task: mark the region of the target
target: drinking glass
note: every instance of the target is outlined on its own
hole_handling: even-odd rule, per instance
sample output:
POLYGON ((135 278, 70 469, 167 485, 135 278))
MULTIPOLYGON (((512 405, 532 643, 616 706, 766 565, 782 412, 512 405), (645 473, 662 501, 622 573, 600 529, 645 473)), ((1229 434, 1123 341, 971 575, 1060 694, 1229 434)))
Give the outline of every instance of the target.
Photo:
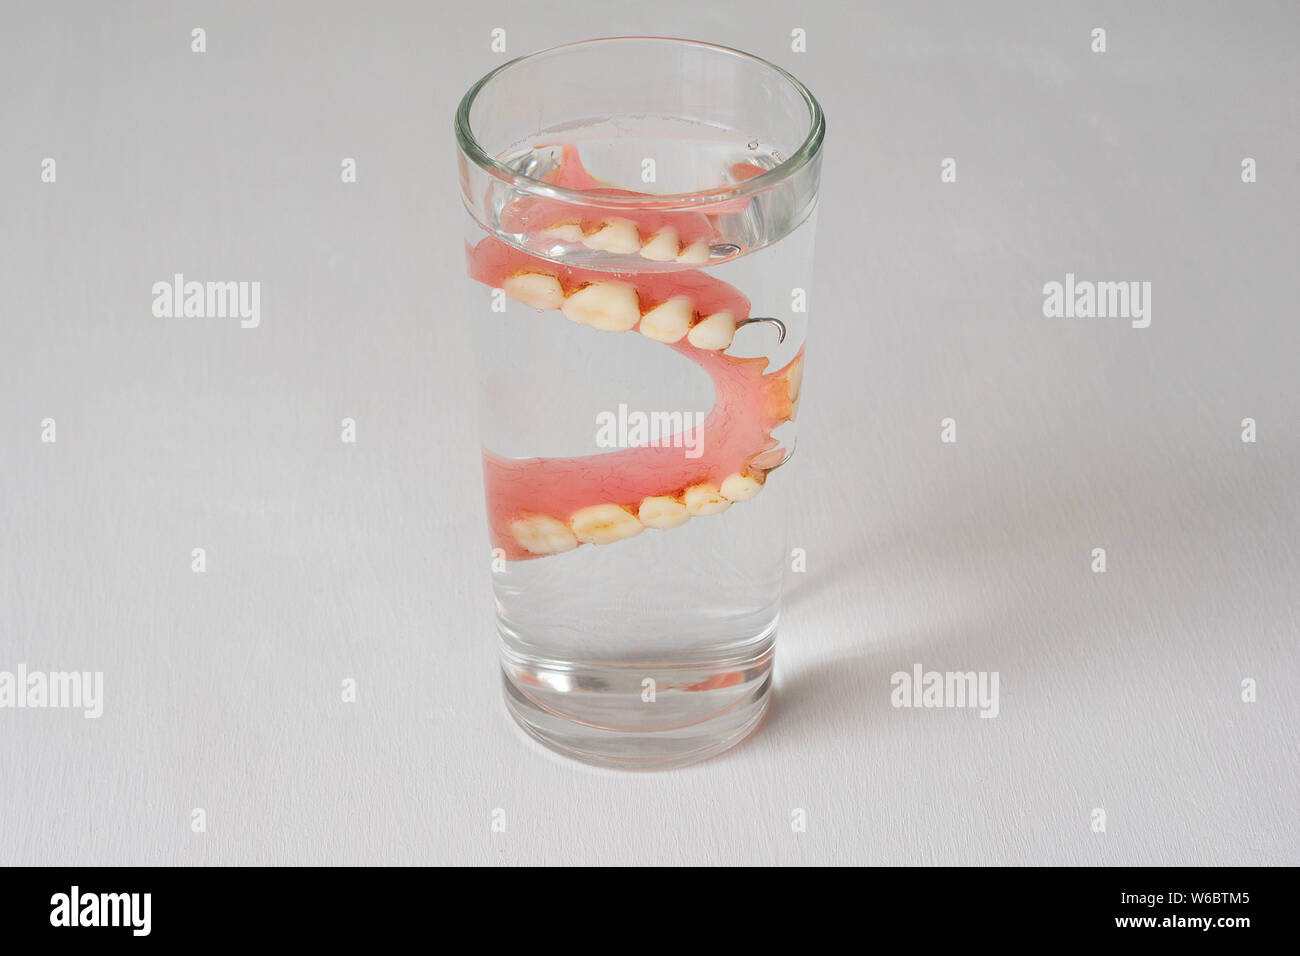
POLYGON ((468 323, 474 330, 485 493, 505 697, 514 719, 545 745, 586 762, 630 768, 658 768, 702 759, 732 746, 760 725, 770 700, 774 646, 787 553, 786 518, 807 321, 824 115, 810 91, 782 68, 734 49, 677 39, 624 36, 570 44, 514 60, 483 77, 463 96, 455 122, 469 276, 468 323))

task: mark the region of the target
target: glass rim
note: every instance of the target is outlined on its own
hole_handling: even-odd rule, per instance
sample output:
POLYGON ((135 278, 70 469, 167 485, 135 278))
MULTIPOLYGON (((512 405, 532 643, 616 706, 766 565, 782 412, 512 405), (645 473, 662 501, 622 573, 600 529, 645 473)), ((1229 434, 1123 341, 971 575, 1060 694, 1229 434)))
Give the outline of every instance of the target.
POLYGON ((455 115, 455 134, 462 153, 484 171, 524 192, 573 204, 659 210, 697 207, 751 196, 787 179, 804 167, 818 154, 824 138, 825 120, 820 104, 806 86, 785 69, 758 56, 717 44, 679 38, 655 36, 610 36, 577 41, 555 46, 512 59, 484 75, 462 97, 455 115), (790 84, 809 109, 810 129, 797 151, 773 168, 740 183, 692 192, 641 196, 593 196, 588 192, 555 185, 510 169, 488 153, 479 143, 471 127, 470 112, 480 92, 497 76, 524 62, 571 48, 630 40, 650 40, 690 46, 745 59, 772 70, 790 84))

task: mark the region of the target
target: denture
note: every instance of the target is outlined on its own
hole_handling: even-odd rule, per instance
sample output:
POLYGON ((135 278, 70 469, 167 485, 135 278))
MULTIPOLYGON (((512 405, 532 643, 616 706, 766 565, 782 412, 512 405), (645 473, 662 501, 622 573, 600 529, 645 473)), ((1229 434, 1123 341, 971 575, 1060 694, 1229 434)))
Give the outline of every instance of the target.
MULTIPOLYGON (((703 426, 702 456, 690 459, 665 443, 579 457, 511 459, 483 450, 484 475, 491 542, 513 561, 567 552, 583 545, 606 545, 634 537, 649 529, 669 531, 697 517, 715 515, 755 497, 788 454, 771 432, 797 415, 804 349, 779 371, 767 373, 768 359, 726 355, 738 330, 751 320, 749 299, 732 286, 694 268, 660 272, 604 271, 565 265, 529 253, 490 236, 468 250, 470 276, 541 312, 559 311, 566 319, 600 332, 634 332, 670 347, 701 367, 713 381, 716 401, 703 426)), ((725 203, 708 213, 631 209, 614 212, 547 199, 511 203, 501 215, 502 228, 515 235, 576 243, 601 252, 683 264, 707 261, 719 233, 713 217, 743 208, 743 203, 725 203)), ((605 196, 644 196, 602 186, 584 170, 575 148, 565 146, 560 164, 546 179, 557 185, 605 196)), ((732 176, 738 180, 757 174, 733 167, 732 176)))
MULTIPOLYGON (((559 200, 528 197, 515 200, 501 212, 500 223, 505 232, 579 244, 589 249, 621 255, 637 254, 648 260, 661 263, 703 264, 713 257, 711 240, 717 238, 716 217, 741 211, 747 206, 744 199, 711 204, 709 212, 658 211, 652 208, 612 209, 569 203, 559 200)), ((560 146, 561 161, 544 179, 553 185, 590 194, 594 198, 628 198, 654 201, 654 195, 605 186, 585 169, 575 146, 560 146)), ((763 172, 762 167, 740 162, 729 169, 734 180, 743 181, 763 172)))

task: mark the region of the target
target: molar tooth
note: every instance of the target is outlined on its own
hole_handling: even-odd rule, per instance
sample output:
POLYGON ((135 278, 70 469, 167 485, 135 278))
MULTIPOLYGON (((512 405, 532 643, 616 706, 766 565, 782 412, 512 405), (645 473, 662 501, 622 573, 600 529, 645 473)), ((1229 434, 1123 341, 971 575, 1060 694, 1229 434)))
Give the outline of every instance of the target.
POLYGON ((506 279, 502 286, 507 296, 517 301, 541 310, 549 310, 559 308, 564 300, 563 290, 557 278, 539 273, 522 273, 506 279))
POLYGON ((642 500, 638 513, 638 518, 644 526, 659 529, 669 529, 679 527, 691 518, 684 504, 669 496, 651 496, 642 500))
POLYGON ((581 242, 584 237, 580 224, 576 222, 563 222, 554 224, 542 231, 540 235, 544 237, 557 239, 569 242, 581 242))
POLYGON ((615 504, 599 504, 580 509, 570 517, 570 526, 574 534, 581 541, 598 545, 611 543, 637 535, 644 529, 641 521, 624 508, 615 504))
POLYGON ((640 319, 639 299, 635 289, 628 285, 612 282, 596 282, 566 297, 561 310, 570 320, 605 331, 626 331, 634 327, 640 319))
POLYGON ((726 478, 721 484, 719 489, 722 496, 733 502, 747 501, 756 496, 763 486, 762 481, 751 475, 739 473, 734 473, 726 478))
POLYGON ((645 336, 659 342, 668 343, 677 342, 688 333, 694 314, 692 300, 683 296, 674 296, 649 311, 641 318, 639 330, 645 336))
POLYGON ((706 483, 692 486, 686 489, 684 495, 685 505, 689 514, 693 516, 699 516, 716 514, 726 510, 731 505, 731 501, 724 497, 716 486, 706 483))
POLYGON ((537 555, 546 555, 570 551, 577 547, 578 543, 574 535, 564 523, 552 517, 544 515, 533 515, 512 521, 510 527, 515 539, 524 550, 537 555))
POLYGON ((688 341, 698 348, 710 350, 720 350, 728 348, 732 342, 736 327, 736 320, 732 313, 724 310, 713 314, 703 319, 691 329, 688 335, 688 341))
POLYGON ((677 256, 677 261, 681 263, 697 264, 707 262, 710 257, 710 244, 703 240, 697 240, 691 244, 677 256))
POLYGON ((641 247, 640 237, 636 225, 628 219, 612 218, 607 220, 596 231, 585 237, 584 244, 590 249, 618 254, 630 254, 639 251, 641 247))
POLYGON ((640 252, 643 257, 650 260, 660 262, 669 262, 677 258, 679 249, 679 239, 677 230, 671 226, 666 226, 658 232, 641 248, 640 252))

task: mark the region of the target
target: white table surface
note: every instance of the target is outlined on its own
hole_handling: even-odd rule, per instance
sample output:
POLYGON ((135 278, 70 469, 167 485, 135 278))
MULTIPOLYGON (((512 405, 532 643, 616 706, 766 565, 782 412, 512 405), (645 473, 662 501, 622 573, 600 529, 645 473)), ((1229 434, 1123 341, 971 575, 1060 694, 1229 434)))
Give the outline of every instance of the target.
POLYGON ((105 713, 96 721, 65 710, 0 709, 0 864, 485 863, 1279 864, 1300 862, 1297 702, 1300 587, 1296 265, 1300 156, 1294 4, 596 3, 565 17, 538 3, 48 4, 19 0, 0 14, 0 668, 103 671, 105 713), (594 770, 551 756, 513 728, 499 696, 471 393, 470 337, 458 328, 463 259, 450 117, 461 92, 503 57, 488 50, 491 29, 504 27, 511 55, 589 36, 642 33, 689 36, 748 49, 792 69, 821 97, 830 118, 800 447, 794 543, 807 549, 808 573, 792 575, 779 645, 776 707, 762 733, 723 757, 680 771, 640 775, 594 770), (174 273, 262 281, 262 324, 152 318, 150 286, 174 273), (998 671, 1001 714, 891 708, 889 676, 918 662, 928 669, 998 671), (1152 283, 1152 322, 1044 318, 1042 286, 1067 274, 1152 283), (342 417, 358 420, 357 444, 338 441, 342 417), (358 183, 340 183, 342 157, 358 159, 358 183), (190 52, 191 28, 207 29, 207 53, 190 52), (957 159, 958 182, 940 183, 942 158, 957 159), (1107 29, 1107 53, 1090 52, 1092 28, 1107 29), (57 159, 57 183, 40 182, 42 158, 57 159), (958 442, 940 443, 942 418, 956 419, 958 442), (191 573, 192 548, 206 548, 207 573, 191 573), (1241 182, 1242 158, 1257 160, 1258 182, 1241 182), (792 29, 807 30, 807 53, 790 51, 792 29), (1107 573, 1090 570, 1094 547, 1107 549, 1107 573), (357 680, 357 703, 341 702, 342 679, 357 680), (40 441, 44 418, 56 419, 57 443, 40 441), (1258 441, 1240 441, 1245 417, 1257 421, 1258 441))

